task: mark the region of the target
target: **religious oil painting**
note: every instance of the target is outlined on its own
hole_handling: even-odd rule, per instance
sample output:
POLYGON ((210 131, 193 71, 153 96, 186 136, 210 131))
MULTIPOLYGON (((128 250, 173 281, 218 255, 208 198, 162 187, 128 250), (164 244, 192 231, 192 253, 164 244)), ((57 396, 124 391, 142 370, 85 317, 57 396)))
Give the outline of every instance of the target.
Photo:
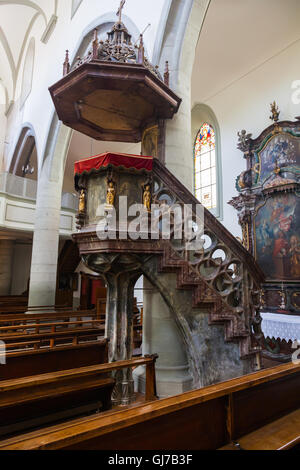
POLYGON ((285 193, 283 194, 278 194, 274 197, 267 199, 266 203, 258 209, 255 219, 256 247, 256 258, 261 267, 269 279, 299 280, 300 276, 300 197, 293 193, 285 193))
POLYGON ((276 166, 281 167, 279 168, 300 165, 300 139, 288 133, 285 133, 274 136, 264 148, 259 153, 260 168, 259 181, 264 182, 271 172, 273 172, 276 166))

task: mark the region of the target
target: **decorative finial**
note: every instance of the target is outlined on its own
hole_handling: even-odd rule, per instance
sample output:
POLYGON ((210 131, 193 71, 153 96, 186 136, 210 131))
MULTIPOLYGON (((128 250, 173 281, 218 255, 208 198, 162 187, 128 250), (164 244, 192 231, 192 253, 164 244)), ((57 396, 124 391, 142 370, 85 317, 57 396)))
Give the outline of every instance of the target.
POLYGON ((69 52, 70 51, 66 50, 65 60, 63 66, 63 76, 67 75, 70 71, 69 54, 69 52))
POLYGON ((122 11, 124 7, 126 0, 121 0, 119 9, 118 10, 116 15, 119 16, 119 23, 121 23, 122 17, 122 11))
POLYGON ((271 114, 270 119, 276 123, 278 122, 280 113, 279 109, 275 101, 270 105, 271 107, 271 114))
POLYGON ((249 150, 250 146, 250 140, 252 136, 251 132, 247 134, 246 130, 242 130, 241 132, 238 132, 238 143, 237 148, 246 154, 249 150))
POLYGON ((140 34, 140 42, 138 50, 138 63, 140 64, 144 64, 144 47, 143 38, 143 34, 140 34))
POLYGON ((283 310, 285 309, 286 305, 286 299, 284 290, 283 281, 281 284, 281 291, 279 291, 280 296, 281 300, 281 302, 279 306, 280 309, 283 310))
POLYGON ((98 41, 98 31, 96 27, 94 30, 94 37, 92 45, 92 51, 93 59, 95 59, 97 58, 99 42, 98 41))
POLYGON ((169 65, 168 61, 166 61, 165 66, 164 78, 164 82, 168 87, 169 85, 169 75, 170 77, 169 70, 169 65))

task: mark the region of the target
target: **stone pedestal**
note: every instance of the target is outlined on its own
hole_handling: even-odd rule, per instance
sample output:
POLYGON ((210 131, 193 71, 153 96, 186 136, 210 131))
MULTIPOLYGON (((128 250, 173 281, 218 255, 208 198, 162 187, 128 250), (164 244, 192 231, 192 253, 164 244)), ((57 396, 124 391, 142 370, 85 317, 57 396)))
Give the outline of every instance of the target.
MULTIPOLYGON (((191 389, 193 381, 189 371, 188 362, 184 346, 177 326, 170 310, 158 291, 144 278, 143 324, 143 340, 142 351, 143 355, 157 353, 159 357, 156 364, 156 375, 157 391, 159 398, 162 398, 182 393, 191 389)), ((134 372, 135 381, 138 390, 143 393, 145 392, 145 369, 142 367, 134 372)))
MULTIPOLYGON (((93 270, 100 273, 106 281, 107 287, 106 330, 105 334, 109 341, 109 349, 108 358, 109 362, 128 360, 132 358, 133 330, 132 323, 134 292, 134 286, 141 274, 140 267, 140 261, 136 257, 129 255, 107 254, 109 255, 96 254, 84 256, 85 263, 93 270)), ((131 369, 123 369, 113 374, 116 380, 116 384, 112 396, 112 402, 115 404, 129 404, 133 398, 134 390, 134 386, 131 369)))

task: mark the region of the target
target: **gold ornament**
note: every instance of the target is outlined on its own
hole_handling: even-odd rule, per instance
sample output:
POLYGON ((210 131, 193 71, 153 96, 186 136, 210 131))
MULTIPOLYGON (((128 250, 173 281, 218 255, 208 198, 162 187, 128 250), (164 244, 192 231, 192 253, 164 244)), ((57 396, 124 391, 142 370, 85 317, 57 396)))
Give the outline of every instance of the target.
POLYGON ((143 202, 144 206, 149 213, 151 210, 151 198, 150 185, 147 184, 145 187, 143 195, 143 202))
POLYGON ((108 184, 106 200, 106 203, 111 206, 115 205, 114 204, 115 196, 115 189, 113 181, 109 181, 108 184))
POLYGON ((85 190, 83 189, 81 189, 79 199, 79 213, 84 213, 85 211, 85 201, 86 203, 85 196, 85 190))

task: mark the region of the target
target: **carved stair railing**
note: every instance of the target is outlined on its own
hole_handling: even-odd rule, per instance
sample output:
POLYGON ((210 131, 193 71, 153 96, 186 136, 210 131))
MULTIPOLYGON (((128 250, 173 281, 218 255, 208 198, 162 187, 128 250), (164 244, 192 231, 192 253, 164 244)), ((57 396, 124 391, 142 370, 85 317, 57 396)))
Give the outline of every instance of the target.
MULTIPOLYGON (((260 326, 261 318, 259 313, 260 305, 260 286, 264 279, 264 275, 249 252, 242 246, 240 242, 227 231, 209 211, 204 208, 204 223, 203 234, 200 238, 202 245, 195 250, 186 249, 186 245, 173 238, 163 243, 164 249, 160 265, 161 271, 168 271, 172 270, 177 272, 177 287, 183 289, 193 289, 193 306, 210 308, 210 324, 225 324, 225 341, 235 341, 239 342, 241 357, 248 357, 259 352, 260 348, 259 342, 261 334, 260 326)), ((158 160, 154 158, 153 177, 153 203, 159 205, 167 202, 168 206, 177 205, 182 206, 188 204, 192 205, 193 216, 196 216, 196 207, 200 203, 158 160)))

